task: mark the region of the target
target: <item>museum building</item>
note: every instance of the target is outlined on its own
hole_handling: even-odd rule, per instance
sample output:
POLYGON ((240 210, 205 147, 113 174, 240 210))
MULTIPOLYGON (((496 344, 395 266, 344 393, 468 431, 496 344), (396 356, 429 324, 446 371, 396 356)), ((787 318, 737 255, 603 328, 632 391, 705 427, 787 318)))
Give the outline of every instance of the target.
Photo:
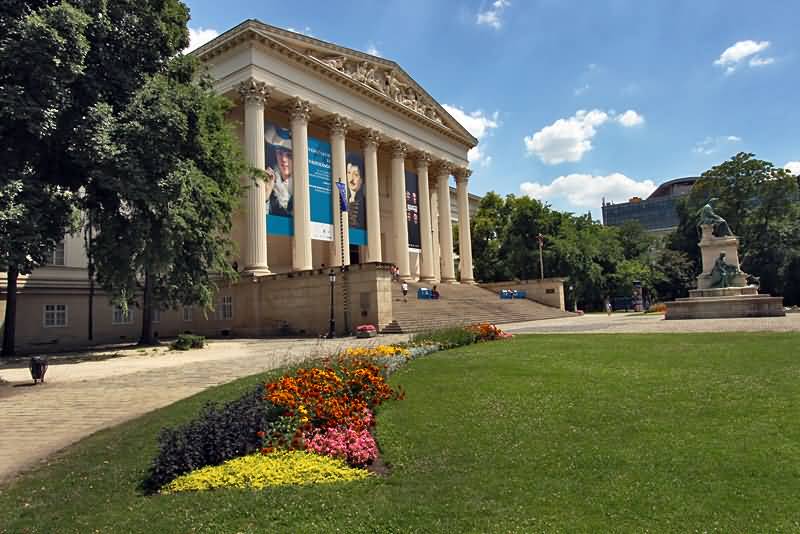
MULTIPOLYGON (((469 194, 468 151, 479 142, 395 62, 248 19, 193 52, 209 69, 216 91, 235 103, 229 113, 249 165, 262 171, 261 177, 242 176, 243 202, 233 219, 232 238, 239 250, 234 264, 241 275, 236 283, 220 288, 214 312, 186 308, 158 311, 154 328, 163 338, 185 331, 208 334, 267 335, 285 330, 309 334, 323 331, 328 323, 329 273, 336 270, 337 330, 344 331, 364 322, 382 326, 392 320, 390 264, 399 268, 399 278, 428 284, 473 283, 469 209, 477 197, 469 194), (454 255, 451 215, 457 213, 459 251, 454 255), (451 181, 455 181, 455 195, 451 195, 451 181)), ((90 301, 83 236, 69 236, 48 265, 19 280, 17 343, 19 347, 41 344, 67 345, 86 343, 88 334, 94 342, 136 339, 141 328, 136 308, 115 308, 101 292, 90 301)))

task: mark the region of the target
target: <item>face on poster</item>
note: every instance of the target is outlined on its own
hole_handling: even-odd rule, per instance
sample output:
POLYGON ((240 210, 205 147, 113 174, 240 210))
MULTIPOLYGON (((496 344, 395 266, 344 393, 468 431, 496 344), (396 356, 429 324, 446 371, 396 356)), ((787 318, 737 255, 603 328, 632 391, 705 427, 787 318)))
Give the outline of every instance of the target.
POLYGON ((293 214, 293 159, 291 131, 267 122, 265 130, 266 166, 266 191, 268 210, 268 233, 282 235, 292 235, 291 219, 293 214))
POLYGON ((346 178, 347 196, 349 219, 349 228, 366 229, 366 203, 364 173, 364 161, 362 155, 355 153, 348 153, 346 157, 346 178))

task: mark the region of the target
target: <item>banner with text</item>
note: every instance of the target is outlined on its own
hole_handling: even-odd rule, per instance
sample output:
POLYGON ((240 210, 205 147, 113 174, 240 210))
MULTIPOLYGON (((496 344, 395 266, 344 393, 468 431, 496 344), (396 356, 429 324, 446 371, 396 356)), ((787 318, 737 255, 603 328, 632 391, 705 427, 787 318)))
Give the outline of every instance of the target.
MULTIPOLYGON (((293 221, 293 148, 290 130, 267 122, 265 126, 267 215, 267 234, 292 236, 294 232, 293 221)), ((332 241, 333 227, 331 157, 331 148, 329 142, 309 137, 308 142, 309 184, 311 235, 313 240, 332 241)))

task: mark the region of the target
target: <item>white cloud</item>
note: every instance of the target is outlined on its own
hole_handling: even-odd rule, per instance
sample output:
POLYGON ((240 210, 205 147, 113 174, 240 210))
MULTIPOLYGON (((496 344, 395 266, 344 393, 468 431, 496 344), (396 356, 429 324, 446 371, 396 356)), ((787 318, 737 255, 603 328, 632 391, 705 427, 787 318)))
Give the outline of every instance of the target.
MULTIPOLYGON (((489 115, 480 110, 471 112, 467 112, 458 107, 445 104, 442 106, 449 114, 475 137, 480 141, 499 125, 498 117, 500 113, 496 112, 489 115)), ((477 146, 469 150, 468 155, 468 159, 470 163, 474 163, 485 167, 489 165, 491 161, 491 156, 489 156, 477 146)))
POLYGON ((584 93, 590 89, 590 85, 588 84, 584 84, 583 86, 579 87, 574 90, 574 94, 575 96, 579 96, 584 93))
POLYGON ((286 27, 285 29, 292 32, 301 34, 313 37, 312 29, 308 26, 301 30, 300 29, 296 29, 292 27, 286 27))
POLYGON ((747 40, 737 42, 733 45, 727 48, 713 64, 725 68, 725 73, 729 75, 733 73, 743 62, 749 58, 748 65, 752 67, 764 66, 774 63, 774 58, 770 57, 761 57, 759 54, 769 48, 771 44, 769 41, 760 41, 747 40))
POLYGON ((190 52, 212 40, 218 36, 219 34, 217 30, 209 28, 208 29, 200 28, 195 29, 190 27, 189 30, 189 36, 190 42, 189 47, 182 52, 186 53, 190 52))
POLYGON ((591 111, 579 110, 571 117, 559 119, 530 136, 525 136, 524 141, 527 153, 536 155, 546 164, 554 165, 559 163, 580 161, 585 153, 593 149, 592 140, 597 132, 597 128, 611 119, 626 127, 636 126, 644 123, 644 117, 634 110, 629 110, 618 116, 612 109, 607 112, 597 109, 591 111))
POLYGON ((549 184, 543 184, 536 182, 525 182, 520 185, 520 192, 535 199, 551 202, 562 199, 571 206, 578 209, 593 208, 600 208, 603 198, 612 202, 624 202, 635 196, 646 198, 657 188, 656 184, 651 180, 637 181, 620 173, 613 173, 606 176, 599 176, 587 174, 571 174, 557 177, 549 184))
POLYGON ((707 137, 701 141, 697 142, 691 151, 697 154, 708 155, 715 153, 724 148, 729 144, 742 142, 742 138, 734 135, 729 135, 727 136, 707 137))
POLYGON ((366 53, 374 56, 381 57, 383 57, 381 53, 374 44, 375 43, 369 43, 366 53))
POLYGON ((792 174, 796 175, 800 175, 800 161, 788 161, 784 166, 784 168, 791 172, 792 174))
POLYGON ((617 116, 615 120, 625 127, 632 127, 644 124, 644 117, 635 111, 633 110, 628 110, 623 113, 617 116))
POLYGON ((510 0, 494 0, 488 9, 478 12, 476 22, 480 25, 487 25, 497 30, 499 30, 502 26, 502 15, 505 9, 511 5, 510 0))

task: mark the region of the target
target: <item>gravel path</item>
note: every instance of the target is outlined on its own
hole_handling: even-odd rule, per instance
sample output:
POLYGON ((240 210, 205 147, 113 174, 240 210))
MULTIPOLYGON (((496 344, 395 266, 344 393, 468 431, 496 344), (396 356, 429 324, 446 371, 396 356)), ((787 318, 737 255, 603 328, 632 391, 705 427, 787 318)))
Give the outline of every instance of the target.
POLYGON ((18 364, 0 368, 0 377, 11 384, 0 385, 0 481, 4 481, 44 460, 53 453, 102 429, 116 425, 195 394, 207 388, 229 382, 241 377, 299 362, 314 357, 334 354, 343 347, 407 341, 405 334, 362 340, 256 340, 212 341, 203 349, 184 352, 169 351, 164 347, 145 351, 133 349, 115 351, 121 356, 109 359, 76 363, 58 363, 54 357, 47 372, 45 385, 32 386, 28 368, 18 364))

